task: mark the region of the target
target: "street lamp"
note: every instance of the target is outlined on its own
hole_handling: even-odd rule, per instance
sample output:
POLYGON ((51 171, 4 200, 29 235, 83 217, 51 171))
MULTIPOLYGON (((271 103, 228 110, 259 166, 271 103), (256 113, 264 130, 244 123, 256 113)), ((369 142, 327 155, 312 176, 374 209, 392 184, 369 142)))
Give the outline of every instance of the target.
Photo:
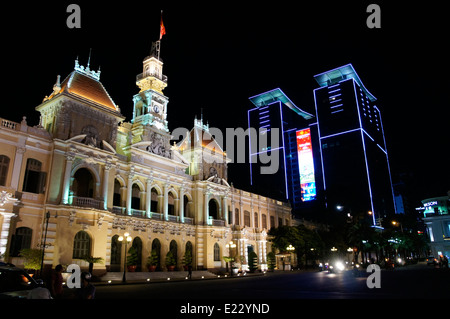
MULTIPOLYGON (((227 247, 229 251, 230 265, 230 276, 234 275, 233 274, 232 264, 233 258, 231 255, 231 249, 232 249, 236 248, 236 244, 232 241, 230 241, 230 242, 226 244, 226 249, 227 247)), ((226 264, 228 269, 228 261, 226 264)))
POLYGON ((131 236, 130 237, 128 232, 124 233, 124 236, 119 236, 118 241, 121 242, 125 239, 125 251, 124 264, 124 268, 122 282, 125 283, 126 281, 126 272, 127 266, 126 268, 127 250, 127 244, 132 241, 132 237, 131 236))
POLYGON ((398 222, 394 220, 391 222, 393 226, 397 227, 400 226, 400 229, 403 234, 403 230, 402 223, 398 222))
MULTIPOLYGON (((43 243, 41 238, 41 244, 37 246, 40 246, 42 250, 41 260, 40 271, 39 273, 42 278, 43 274, 43 269, 45 254, 45 249, 52 244, 46 244, 48 228, 49 219, 51 218, 50 213, 49 211, 48 211, 45 216, 45 229, 43 243)), ((56 218, 58 217, 57 212, 56 215, 53 217, 56 218)))

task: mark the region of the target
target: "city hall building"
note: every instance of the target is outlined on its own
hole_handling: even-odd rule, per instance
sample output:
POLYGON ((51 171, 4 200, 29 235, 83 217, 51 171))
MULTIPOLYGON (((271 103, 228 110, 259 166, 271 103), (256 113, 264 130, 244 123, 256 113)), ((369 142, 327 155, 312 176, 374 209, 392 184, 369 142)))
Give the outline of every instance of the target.
POLYGON ((64 80, 58 76, 52 92, 35 108, 40 114, 40 123, 36 126, 29 126, 25 117, 18 123, 1 118, 0 131, 0 251, 2 259, 20 266, 24 263, 19 254, 23 248, 45 248, 44 268, 75 263, 87 268, 86 256, 101 257, 105 263, 94 265, 94 272, 120 271, 124 268, 125 246, 118 238, 128 232, 132 238, 127 247, 133 246, 137 251, 137 270, 146 271, 146 259, 154 249, 159 257, 158 267, 165 271, 165 257, 168 251, 173 251, 178 269, 182 268, 186 252, 191 255, 194 269, 208 269, 225 267, 223 256, 235 256, 238 265, 243 269, 248 268, 248 252, 255 251, 260 268, 265 268, 270 245, 266 238, 269 228, 291 224, 291 208, 286 203, 234 188, 227 177, 227 155, 209 133, 209 127, 200 120, 194 120, 194 126, 178 144, 172 144, 167 118, 168 98, 162 93, 167 84, 167 77, 162 73, 163 63, 155 53, 143 60, 143 72, 137 76, 136 83, 140 90, 133 98, 134 108, 131 122, 127 122, 100 80, 100 71, 91 70, 89 64, 84 68, 76 59, 74 69, 64 80))

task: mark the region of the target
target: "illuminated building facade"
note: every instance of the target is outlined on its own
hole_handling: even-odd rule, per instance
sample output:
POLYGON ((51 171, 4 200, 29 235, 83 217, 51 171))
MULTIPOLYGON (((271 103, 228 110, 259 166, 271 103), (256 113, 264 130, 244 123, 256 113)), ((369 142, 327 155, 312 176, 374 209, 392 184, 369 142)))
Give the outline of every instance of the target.
POLYGON ((63 80, 58 76, 52 92, 36 109, 41 114, 39 126, 29 126, 25 118, 20 124, 1 118, 0 131, 0 251, 2 258, 21 266, 24 260, 19 256, 20 249, 42 247, 44 236, 46 245, 44 262, 46 267, 76 263, 86 268, 85 256, 103 257, 105 264, 94 264, 94 270, 98 273, 123 270, 125 249, 118 237, 128 232, 138 253, 137 270, 145 270, 147 258, 155 249, 159 257, 159 268, 165 270, 165 256, 171 250, 180 270, 186 253, 191 253, 194 269, 202 269, 226 267, 222 256, 234 256, 242 269, 247 268, 249 251, 255 251, 260 267, 265 269, 268 250, 267 233, 270 228, 291 224, 291 207, 279 201, 234 188, 227 181, 227 157, 210 135, 208 126, 196 120, 193 129, 178 145, 170 143, 171 135, 167 123, 168 99, 162 92, 167 85, 167 78, 162 72, 163 64, 158 55, 153 54, 143 60, 143 72, 135 79, 140 91, 133 98, 133 117, 128 123, 100 81, 100 72, 81 65, 76 60, 74 70, 63 80), (237 247, 231 251, 225 246, 232 240, 237 247), (215 148, 215 152, 204 152, 206 146, 215 148))
POLYGON ((376 105, 376 99, 365 87, 351 64, 343 66, 314 76, 320 87, 314 90, 314 99, 315 103, 323 174, 323 181, 327 204, 331 207, 341 207, 349 213, 363 215, 372 212, 373 226, 379 226, 380 218, 395 213, 389 163, 380 110, 376 105))
POLYGON ((316 199, 318 189, 321 189, 321 169, 318 142, 317 128, 314 116, 297 107, 285 94, 281 89, 278 88, 249 98, 255 107, 248 111, 249 129, 254 128, 258 135, 258 146, 252 145, 252 139, 249 146, 250 152, 251 183, 260 192, 276 189, 281 191, 277 194, 283 200, 288 199, 295 210, 304 207, 304 203, 316 199), (266 166, 259 157, 265 154, 278 157, 278 170, 269 174, 260 174, 261 166, 266 166), (267 145, 261 144, 260 140, 267 140, 267 145))
POLYGON ((424 216, 423 220, 427 227, 428 234, 430 241, 429 245, 433 256, 437 258, 441 255, 444 255, 450 258, 450 190, 447 196, 443 196, 422 200, 424 212, 424 216))

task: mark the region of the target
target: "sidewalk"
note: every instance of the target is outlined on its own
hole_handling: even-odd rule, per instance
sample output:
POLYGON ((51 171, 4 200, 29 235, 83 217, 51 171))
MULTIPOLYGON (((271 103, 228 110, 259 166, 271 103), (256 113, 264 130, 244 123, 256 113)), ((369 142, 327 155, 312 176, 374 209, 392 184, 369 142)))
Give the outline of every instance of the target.
MULTIPOLYGON (((174 271, 170 272, 166 271, 157 271, 155 272, 126 272, 126 284, 132 284, 158 282, 183 281, 187 281, 188 271, 174 271)), ((108 272, 107 274, 99 278, 100 281, 93 282, 94 285, 112 285, 123 284, 122 280, 123 278, 123 272, 108 272)), ((192 272, 192 280, 219 279, 238 277, 235 274, 233 277, 221 275, 217 275, 207 270, 197 270, 192 272)), ((246 276, 261 276, 265 273, 252 273, 254 274, 247 273, 246 276)))

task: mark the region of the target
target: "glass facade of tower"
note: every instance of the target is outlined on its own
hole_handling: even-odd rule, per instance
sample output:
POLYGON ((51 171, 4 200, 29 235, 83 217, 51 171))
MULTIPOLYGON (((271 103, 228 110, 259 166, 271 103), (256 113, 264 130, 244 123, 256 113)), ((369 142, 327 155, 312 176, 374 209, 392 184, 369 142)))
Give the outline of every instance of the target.
POLYGON ((328 205, 345 207, 346 211, 361 215, 373 212, 372 216, 374 225, 380 224, 379 218, 395 213, 388 157, 382 123, 381 114, 375 103, 376 99, 364 86, 351 65, 347 65, 340 68, 316 75, 315 78, 321 87, 314 90, 314 96, 317 118, 323 173, 323 181, 328 205))

